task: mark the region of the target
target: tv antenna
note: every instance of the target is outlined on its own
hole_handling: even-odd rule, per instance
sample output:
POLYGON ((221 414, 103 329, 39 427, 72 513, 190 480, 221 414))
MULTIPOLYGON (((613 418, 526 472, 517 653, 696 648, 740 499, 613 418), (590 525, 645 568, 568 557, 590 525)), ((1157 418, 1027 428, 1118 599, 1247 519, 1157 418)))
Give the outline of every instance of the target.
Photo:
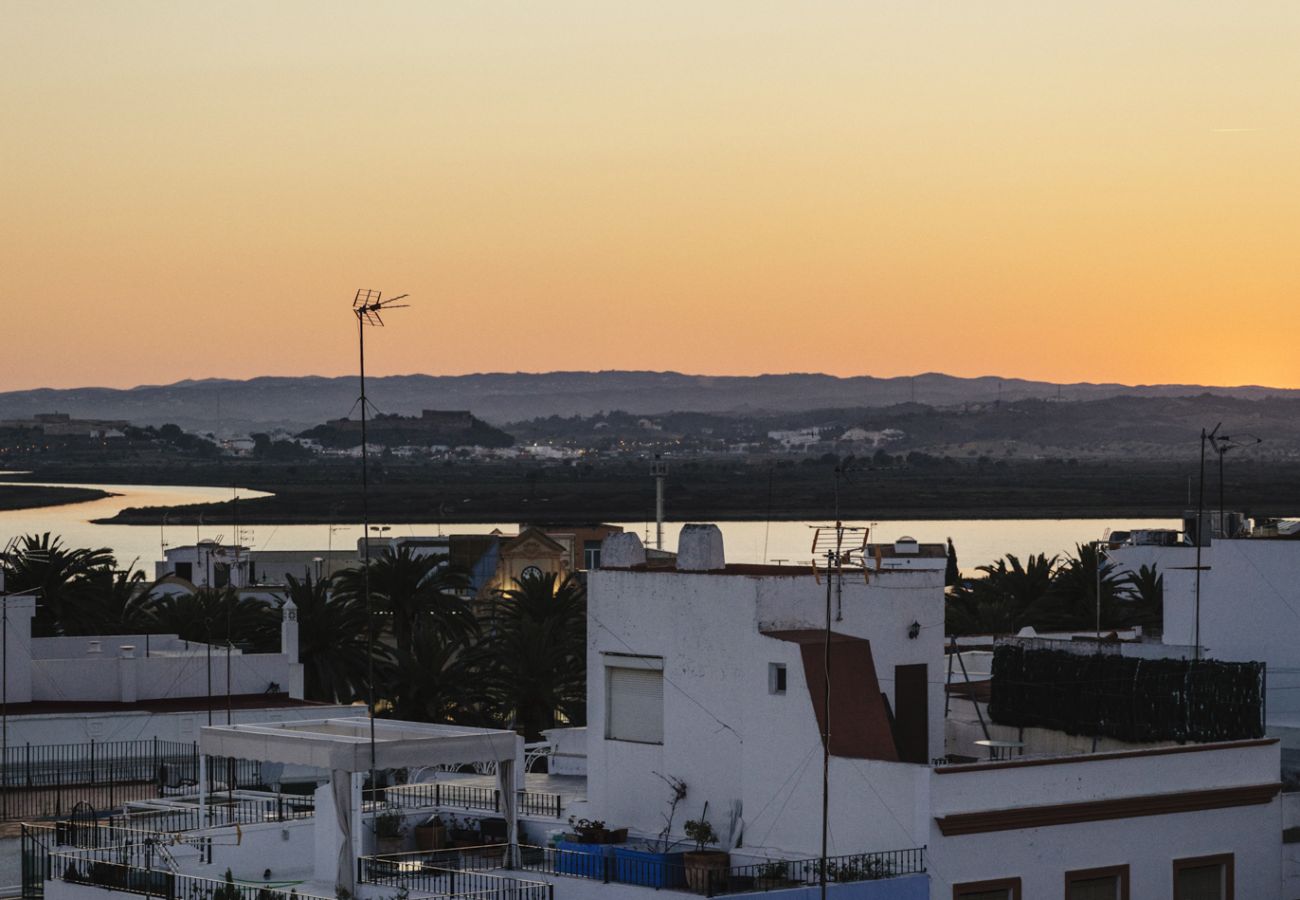
POLYGON ((362 509, 363 526, 362 535, 363 563, 362 574, 364 603, 367 626, 367 654, 368 670, 367 701, 369 721, 370 753, 370 780, 372 791, 376 784, 376 771, 374 673, 374 634, 373 613, 370 586, 370 533, 368 507, 368 469, 367 402, 365 391, 365 335, 367 327, 384 327, 382 313, 390 309, 405 308, 410 305, 396 302, 407 298, 407 293, 384 300, 380 291, 368 289, 358 289, 354 298, 352 309, 358 325, 359 357, 360 413, 361 417, 362 509))

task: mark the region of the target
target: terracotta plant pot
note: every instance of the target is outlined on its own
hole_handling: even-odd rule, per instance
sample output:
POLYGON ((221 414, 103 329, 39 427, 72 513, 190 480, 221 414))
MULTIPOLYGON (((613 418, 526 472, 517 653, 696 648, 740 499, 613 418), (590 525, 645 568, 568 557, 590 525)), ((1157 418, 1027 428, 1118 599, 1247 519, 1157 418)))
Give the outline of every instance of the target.
POLYGON ((689 888, 696 892, 707 892, 712 883, 713 888, 721 888, 730 867, 730 857, 728 852, 716 850, 705 850, 701 851, 689 851, 683 854, 686 879, 689 888))
POLYGON ((415 828, 415 837, 416 849, 426 851, 443 849, 447 843, 446 828, 440 824, 420 825, 415 828))

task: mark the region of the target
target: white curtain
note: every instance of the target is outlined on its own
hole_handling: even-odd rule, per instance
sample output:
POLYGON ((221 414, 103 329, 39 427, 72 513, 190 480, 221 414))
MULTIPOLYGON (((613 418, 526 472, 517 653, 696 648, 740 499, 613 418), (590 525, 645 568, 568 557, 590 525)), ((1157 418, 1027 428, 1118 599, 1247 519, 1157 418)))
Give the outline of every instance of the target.
POLYGON ((514 781, 514 760, 499 760, 497 766, 497 784, 507 825, 506 839, 507 847, 507 865, 511 868, 517 868, 519 864, 517 811, 517 793, 514 781))
POLYGON ((330 781, 340 839, 336 885, 346 889, 351 895, 355 896, 356 861, 353 857, 352 815, 353 797, 351 772, 332 769, 330 781))

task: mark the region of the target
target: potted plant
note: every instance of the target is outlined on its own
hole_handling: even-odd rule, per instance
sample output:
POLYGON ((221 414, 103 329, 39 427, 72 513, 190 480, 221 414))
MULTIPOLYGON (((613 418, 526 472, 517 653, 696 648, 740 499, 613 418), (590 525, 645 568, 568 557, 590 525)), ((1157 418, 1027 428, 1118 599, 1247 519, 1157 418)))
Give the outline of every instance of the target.
POLYGON ((719 838, 707 817, 707 801, 701 819, 686 822, 684 828, 686 835, 695 845, 695 850, 684 853, 684 860, 686 880, 690 889, 700 892, 711 892, 710 888, 716 888, 721 886, 730 867, 730 857, 727 851, 706 849, 712 845, 717 845, 719 838))
POLYGON ((406 830, 401 813, 395 810, 387 810, 375 816, 374 825, 378 854, 400 853, 406 849, 405 842, 406 830))
POLYGON ((482 844, 482 839, 479 829, 479 820, 470 816, 462 819, 453 816, 450 832, 450 839, 453 847, 462 848, 478 846, 482 844))
POLYGON ((657 888, 678 888, 685 885, 682 852, 673 852, 672 827, 677 807, 687 796, 687 785, 679 778, 654 772, 670 789, 667 812, 663 814, 664 825, 656 840, 612 848, 615 881, 657 888))
POLYGON ((786 887, 790 884, 789 865, 787 861, 768 861, 758 867, 755 883, 756 888, 765 891, 786 887))
POLYGON ((439 816, 435 815, 423 823, 416 826, 414 830, 416 849, 426 851, 443 849, 447 844, 447 830, 439 816))

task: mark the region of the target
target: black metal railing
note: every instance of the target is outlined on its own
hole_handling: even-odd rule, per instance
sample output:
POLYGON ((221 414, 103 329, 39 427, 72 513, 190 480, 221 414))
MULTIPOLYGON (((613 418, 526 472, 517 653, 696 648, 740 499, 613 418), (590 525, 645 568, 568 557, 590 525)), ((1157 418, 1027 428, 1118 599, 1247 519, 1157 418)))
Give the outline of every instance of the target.
POLYGON ((56 848, 56 838, 53 826, 31 825, 24 824, 21 828, 21 893, 23 900, 42 900, 44 893, 44 884, 50 875, 49 856, 56 848))
POLYGON ((241 884, 230 879, 220 880, 169 872, 158 859, 158 866, 126 864, 99 857, 101 853, 50 853, 48 879, 104 888, 112 892, 122 892, 178 900, 326 900, 294 890, 290 892, 253 885, 241 884))
MULTIPOLYGON (((366 800, 392 808, 416 808, 449 807, 501 812, 501 798, 499 789, 478 785, 468 785, 451 782, 432 782, 391 786, 367 792, 366 800)), ((517 792, 517 810, 520 815, 560 818, 562 810, 562 797, 558 794, 522 790, 517 792)))
MULTIPOLYGON (((414 854, 399 854, 394 856, 368 857, 359 860, 358 881, 365 883, 397 887, 405 890, 459 897, 509 897, 521 900, 548 900, 553 890, 549 884, 487 873, 479 868, 464 868, 436 865, 424 860, 403 858, 414 854)), ((504 864, 505 846, 494 847, 496 869, 504 864)))
POLYGON ((828 883, 842 883, 885 879, 926 872, 925 847, 836 856, 828 858, 824 865, 820 858, 793 860, 773 860, 755 864, 731 867, 724 871, 711 873, 709 877, 710 896, 749 892, 767 891, 819 884, 824 870, 828 883))
POLYGON ((582 850, 530 845, 520 845, 519 870, 594 880, 606 883, 621 883, 657 888, 681 889, 688 886, 688 874, 680 852, 658 853, 619 845, 594 844, 584 846, 582 850))
POLYGON ((925 847, 835 856, 827 859, 774 860, 753 864, 712 869, 686 864, 682 852, 656 852, 625 845, 592 844, 576 849, 519 844, 516 860, 510 861, 506 844, 404 853, 360 858, 358 880, 369 883, 405 886, 412 890, 437 892, 446 884, 446 873, 453 870, 463 875, 505 868, 551 876, 565 876, 604 882, 693 891, 710 897, 818 885, 824 871, 827 883, 843 883, 892 878, 926 872, 925 847))
MULTIPOLYGON (((154 740, 9 745, 0 752, 0 821, 36 820, 66 816, 79 801, 85 801, 98 810, 116 809, 124 804, 174 794, 197 791, 200 769, 198 743, 154 740)), ((261 767, 258 761, 209 757, 207 767, 207 785, 210 792, 261 786, 261 767)))

